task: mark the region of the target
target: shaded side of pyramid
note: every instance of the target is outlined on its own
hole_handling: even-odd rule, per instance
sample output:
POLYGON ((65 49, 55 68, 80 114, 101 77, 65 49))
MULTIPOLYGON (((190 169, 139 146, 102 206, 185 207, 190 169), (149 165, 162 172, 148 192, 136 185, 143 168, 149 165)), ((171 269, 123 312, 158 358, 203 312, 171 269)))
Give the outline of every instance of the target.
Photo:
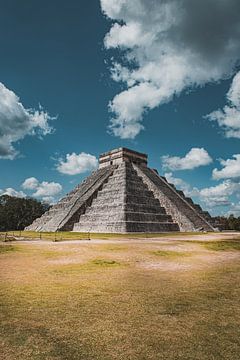
POLYGON ((213 225, 212 219, 209 213, 202 210, 201 205, 195 204, 191 198, 185 196, 183 192, 176 189, 174 185, 169 183, 168 182, 165 177, 159 176, 156 171, 147 167, 133 164, 134 169, 136 170, 138 175, 143 179, 143 181, 153 193, 154 195, 160 202, 165 209, 167 213, 171 215, 174 221, 178 223, 180 231, 187 231, 185 232, 202 230, 207 231, 214 231, 216 230, 213 225))

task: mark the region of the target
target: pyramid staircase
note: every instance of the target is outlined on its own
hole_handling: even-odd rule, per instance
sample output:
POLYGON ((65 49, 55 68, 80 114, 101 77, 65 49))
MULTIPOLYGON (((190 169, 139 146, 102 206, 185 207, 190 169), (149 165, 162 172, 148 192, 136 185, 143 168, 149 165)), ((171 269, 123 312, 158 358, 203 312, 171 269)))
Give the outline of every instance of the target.
POLYGON ((90 207, 87 208, 85 214, 81 215, 79 222, 74 225, 73 231, 92 232, 105 232, 109 233, 114 232, 126 233, 131 232, 158 232, 179 231, 178 223, 174 223, 170 215, 167 215, 165 209, 160 204, 159 200, 155 198, 153 194, 147 187, 134 169, 132 163, 128 162, 122 162, 109 178, 97 195, 90 207))

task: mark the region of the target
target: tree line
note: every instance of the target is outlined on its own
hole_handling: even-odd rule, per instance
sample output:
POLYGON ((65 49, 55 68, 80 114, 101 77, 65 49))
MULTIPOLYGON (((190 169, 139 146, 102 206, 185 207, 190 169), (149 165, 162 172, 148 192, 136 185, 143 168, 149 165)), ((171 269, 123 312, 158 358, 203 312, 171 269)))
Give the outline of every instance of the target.
POLYGON ((14 197, 7 195, 2 195, 0 198, 0 231, 23 230, 27 226, 31 224, 34 220, 42 215, 49 207, 49 205, 32 198, 22 198, 14 197))
POLYGON ((238 217, 236 217, 232 214, 227 217, 223 216, 218 216, 213 218, 214 222, 219 229, 222 230, 231 230, 240 231, 240 216, 238 217))

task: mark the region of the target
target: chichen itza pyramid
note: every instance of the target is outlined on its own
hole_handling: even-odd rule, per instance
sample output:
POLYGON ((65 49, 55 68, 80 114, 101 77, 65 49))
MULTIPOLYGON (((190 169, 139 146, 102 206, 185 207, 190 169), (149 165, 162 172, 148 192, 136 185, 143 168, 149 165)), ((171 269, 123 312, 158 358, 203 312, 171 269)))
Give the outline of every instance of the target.
POLYGON ((32 225, 28 226, 25 230, 44 231, 67 231, 105 233, 120 233, 143 232, 155 233, 177 231, 196 231, 200 230, 209 231, 215 230, 209 213, 202 210, 200 206, 194 203, 191 198, 185 196, 183 192, 178 190, 155 170, 148 168, 147 163, 147 155, 125 148, 119 148, 100 155, 99 160, 99 168, 95 171, 73 190, 52 207, 41 217, 35 220, 32 225))

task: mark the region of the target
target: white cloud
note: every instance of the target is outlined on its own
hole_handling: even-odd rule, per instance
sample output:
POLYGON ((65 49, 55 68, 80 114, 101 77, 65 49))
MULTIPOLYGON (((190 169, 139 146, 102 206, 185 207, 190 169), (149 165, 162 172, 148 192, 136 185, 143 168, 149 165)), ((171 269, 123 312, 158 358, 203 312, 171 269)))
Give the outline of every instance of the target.
POLYGON ((205 202, 208 206, 227 206, 231 205, 231 203, 230 196, 240 194, 240 183, 236 182, 234 182, 228 179, 217 185, 212 187, 201 189, 199 192, 199 196, 201 200, 205 202))
POLYGON ((56 203, 56 199, 52 196, 46 196, 41 199, 43 202, 51 205, 56 203))
POLYGON ((175 170, 185 170, 197 168, 197 167, 207 165, 211 163, 212 159, 208 153, 204 148, 192 148, 183 158, 176 156, 172 157, 168 155, 162 156, 162 160, 163 168, 166 168, 174 171, 175 170))
POLYGON ((8 195, 14 197, 25 198, 27 195, 22 191, 18 191, 12 188, 7 188, 4 190, 0 190, 0 196, 3 195, 8 195))
POLYGON ((227 98, 230 103, 238 108, 240 108, 240 72, 238 72, 233 79, 231 86, 227 94, 227 98))
POLYGON ((224 106, 223 110, 219 109, 210 113, 205 117, 211 121, 217 121, 218 125, 223 128, 226 137, 229 138, 231 137, 236 138, 240 138, 240 72, 238 72, 233 79, 231 86, 227 94, 228 105, 224 106))
POLYGON ((62 188, 61 184, 54 182, 49 182, 45 181, 41 182, 34 177, 30 177, 30 178, 25 179, 21 186, 25 189, 35 191, 30 195, 36 197, 37 197, 46 202, 48 202, 52 203, 55 201, 55 197, 61 193, 62 189, 62 188))
POLYGON ((208 209, 212 209, 221 206, 226 206, 230 208, 228 209, 233 209, 235 206, 235 204, 230 197, 234 196, 239 199, 240 195, 240 182, 236 182, 229 179, 225 180, 221 183, 214 186, 204 188, 200 189, 193 187, 189 184, 180 178, 176 178, 170 173, 166 173, 164 176, 167 178, 168 182, 173 183, 176 187, 178 189, 183 191, 185 195, 189 197, 193 197, 203 204, 203 207, 207 207, 208 209))
POLYGON ((37 191, 32 194, 33 196, 42 198, 45 197, 58 195, 62 190, 62 186, 58 183, 52 182, 48 182, 44 181, 40 183, 36 189, 36 190, 37 191))
POLYGON ((196 188, 193 188, 186 182, 180 178, 175 178, 171 172, 169 173, 165 173, 164 175, 169 183, 170 183, 174 184, 177 190, 182 190, 187 197, 198 196, 199 192, 200 191, 196 188))
POLYGON ((168 182, 174 185, 175 185, 176 189, 178 190, 182 190, 186 196, 192 197, 193 196, 198 196, 199 192, 200 191, 196 188, 193 188, 185 181, 179 178, 176 178, 170 171, 169 173, 165 173, 164 175, 168 182))
MULTIPOLYGON (((113 134, 122 138, 133 138, 144 128, 141 123, 145 112, 171 100, 174 95, 178 95, 184 90, 229 77, 233 74, 235 66, 240 57, 240 44, 239 40, 240 22, 240 1, 232 0, 230 5, 228 1, 210 0, 195 1, 189 0, 166 0, 162 1, 156 0, 101 0, 102 12, 114 22, 105 39, 105 45, 106 49, 115 48, 122 50, 122 64, 113 59, 112 66, 112 78, 116 81, 121 81, 126 85, 126 89, 116 96, 109 104, 109 108, 113 115, 111 121, 110 128, 113 134)), ((229 94, 231 101, 236 101, 236 91, 229 94)), ((229 131, 228 136, 233 136, 229 131)))
POLYGON ((235 154, 234 156, 233 154, 233 159, 229 159, 225 160, 221 159, 220 162, 223 167, 221 170, 219 170, 215 168, 213 171, 212 175, 213 179, 218 179, 231 178, 240 178, 240 154, 235 154))
POLYGON ((30 189, 32 190, 38 188, 39 182, 35 177, 32 177, 28 178, 23 182, 22 187, 25 189, 30 189))
POLYGON ((234 214, 232 215, 239 216, 240 216, 240 202, 236 203, 232 203, 229 209, 228 214, 229 215, 234 214))
MULTIPOLYGON (((26 179, 21 186, 26 190, 30 190, 34 191, 29 195, 35 197, 36 197, 43 201, 51 204, 55 202, 56 202, 56 197, 60 194, 62 190, 62 186, 58 183, 54 182, 45 182, 47 181, 39 182, 35 177, 31 177, 26 179)), ((18 191, 12 188, 7 188, 4 190, 0 190, 0 196, 3 195, 8 195, 10 196, 23 198, 27 197, 27 194, 22 191, 18 191)))
POLYGON ((51 133, 53 129, 49 124, 49 120, 53 119, 40 106, 39 110, 29 109, 25 109, 17 95, 12 91, 8 89, 0 82, 0 158, 5 159, 14 159, 18 153, 13 144, 21 140, 28 135, 34 135, 43 136, 51 133))
POLYGON ((98 162, 97 158, 94 156, 83 152, 79 154, 74 153, 66 155, 66 160, 61 158, 59 159, 57 167, 57 170, 61 173, 69 175, 74 175, 84 173, 88 171, 95 170, 93 169, 97 168, 98 162))

